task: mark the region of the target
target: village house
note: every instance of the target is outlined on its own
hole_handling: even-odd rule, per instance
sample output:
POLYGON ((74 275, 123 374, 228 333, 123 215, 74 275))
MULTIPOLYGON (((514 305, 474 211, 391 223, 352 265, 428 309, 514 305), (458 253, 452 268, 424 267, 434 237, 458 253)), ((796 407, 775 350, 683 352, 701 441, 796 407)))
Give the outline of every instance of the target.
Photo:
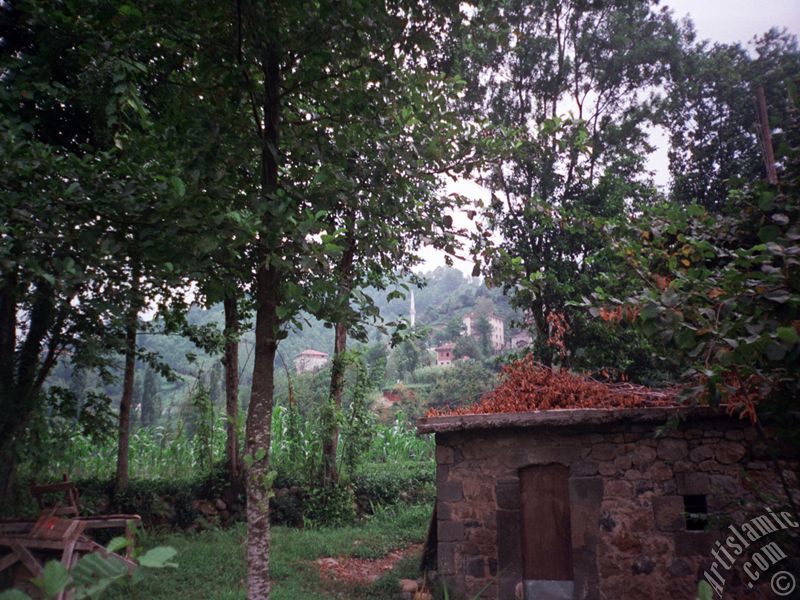
POLYGON ((477 336, 476 324, 481 317, 485 317, 491 326, 490 341, 490 345, 495 352, 503 350, 505 346, 504 322, 502 318, 493 314, 481 314, 476 312, 472 312, 463 317, 463 322, 467 336, 477 336))
POLYGON ((434 349, 437 355, 436 362, 437 366, 446 366, 451 364, 454 360, 454 353, 455 343, 449 342, 440 345, 434 349))
POLYGON ((296 372, 299 373, 313 372, 325 366, 328 361, 328 354, 324 352, 318 351, 311 349, 307 349, 295 356, 294 363, 296 372))
POLYGON ((533 344, 533 338, 531 334, 528 330, 522 330, 515 332, 510 336, 509 343, 509 349, 514 350, 523 349, 529 347, 533 344))
POLYGON ((695 598, 702 579, 727 598, 771 598, 769 566, 791 554, 784 536, 798 534, 787 494, 797 494, 797 457, 773 461, 755 426, 708 407, 651 407, 570 409, 531 412, 430 417, 418 421, 418 432, 436 434, 437 500, 428 546, 429 565, 445 580, 451 593, 472 597, 485 587, 481 599, 569 600, 655 598, 695 598), (726 563, 720 544, 750 544, 750 548, 733 565, 726 563), (781 532, 761 540, 754 524, 760 519, 781 532), (729 538, 747 531, 750 539, 729 538))

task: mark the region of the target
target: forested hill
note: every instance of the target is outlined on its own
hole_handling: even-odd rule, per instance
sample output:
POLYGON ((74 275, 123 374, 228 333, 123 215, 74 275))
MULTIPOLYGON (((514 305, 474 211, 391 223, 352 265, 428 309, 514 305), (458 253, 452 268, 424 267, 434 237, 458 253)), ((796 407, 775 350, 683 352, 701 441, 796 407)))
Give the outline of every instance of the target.
MULTIPOLYGON (((431 328, 431 342, 437 341, 449 321, 458 320, 473 310, 490 311, 502 317, 509 323, 513 317, 513 312, 501 290, 488 288, 478 279, 467 276, 457 269, 441 267, 424 274, 425 284, 422 288, 413 287, 416 307, 416 326, 431 328)), ((220 357, 208 355, 183 336, 146 333, 139 336, 140 344, 145 350, 156 353, 181 379, 173 383, 160 380, 159 385, 163 403, 167 406, 181 401, 191 388, 198 376, 220 378, 221 366, 220 357)), ((293 357, 308 348, 331 353, 333 345, 333 329, 308 316, 303 328, 291 329, 287 338, 280 343, 276 365, 280 374, 284 368, 283 359, 293 370, 293 357)), ((410 298, 386 300, 389 291, 366 290, 376 303, 385 321, 409 318, 410 298)), ((240 342, 240 366, 242 393, 246 394, 250 384, 253 361, 254 333, 252 323, 240 342)), ((188 320, 193 325, 214 324, 221 328, 223 321, 223 310, 221 304, 208 309, 194 307, 189 311, 188 320)), ((81 378, 81 384, 91 388, 101 387, 116 402, 121 392, 121 381, 104 387, 90 373, 81 378)), ((53 384, 75 386, 69 364, 62 364, 51 379, 53 384)), ((147 366, 140 362, 137 366, 136 386, 140 390, 146 377, 147 366)), ((370 333, 370 341, 376 341, 382 336, 374 327, 370 333)))

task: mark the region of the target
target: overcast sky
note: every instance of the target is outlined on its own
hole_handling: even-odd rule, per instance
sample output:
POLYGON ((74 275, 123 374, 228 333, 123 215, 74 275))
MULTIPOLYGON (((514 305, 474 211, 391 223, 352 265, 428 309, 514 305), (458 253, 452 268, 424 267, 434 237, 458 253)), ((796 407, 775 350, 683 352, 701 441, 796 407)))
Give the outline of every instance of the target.
MULTIPOLYGON (((784 28, 796 35, 800 35, 800 0, 661 0, 660 5, 671 7, 677 20, 688 16, 694 23, 698 40, 709 40, 713 42, 732 43, 739 42, 745 45, 755 37, 761 35, 773 27, 784 28)), ((649 159, 649 169, 655 172, 656 183, 663 187, 668 183, 666 137, 655 132, 651 140, 661 148, 649 159)), ((468 180, 448 184, 446 192, 457 192, 473 199, 489 197, 486 191, 468 180)), ((427 271, 445 264, 444 253, 428 248, 422 252, 425 262, 419 270, 427 271)), ((455 266, 468 274, 472 271, 472 262, 456 260, 455 266)), ((461 215, 456 215, 455 220, 457 226, 467 226, 468 220, 461 215)))
POLYGON ((749 41, 755 36, 762 34, 774 26, 785 28, 795 34, 800 33, 800 1, 794 0, 662 0, 661 4, 672 8, 676 17, 681 18, 689 15, 695 25, 699 38, 728 43, 749 41))

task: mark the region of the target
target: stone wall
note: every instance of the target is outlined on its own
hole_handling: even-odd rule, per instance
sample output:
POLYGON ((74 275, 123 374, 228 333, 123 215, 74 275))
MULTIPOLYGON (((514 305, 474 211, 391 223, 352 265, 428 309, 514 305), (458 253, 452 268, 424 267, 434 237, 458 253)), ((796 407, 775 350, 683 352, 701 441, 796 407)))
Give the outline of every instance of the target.
MULTIPOLYGON (((771 461, 754 428, 738 420, 717 417, 686 421, 656 437, 656 424, 621 422, 601 424, 442 431, 436 433, 438 546, 438 569, 451 591, 471 597, 488 584, 482 598, 513 599, 522 575, 522 562, 518 470, 529 465, 559 463, 569 466, 571 526, 576 599, 602 599, 615 600, 665 598, 695 599, 697 583, 713 560, 712 549, 728 523, 742 523, 785 500, 784 488, 776 469, 777 463, 790 490, 797 490, 797 462, 771 461), (706 495, 711 531, 687 531, 683 495, 706 495)), ((767 598, 763 583, 745 591, 740 559, 726 575, 725 598, 767 598)))

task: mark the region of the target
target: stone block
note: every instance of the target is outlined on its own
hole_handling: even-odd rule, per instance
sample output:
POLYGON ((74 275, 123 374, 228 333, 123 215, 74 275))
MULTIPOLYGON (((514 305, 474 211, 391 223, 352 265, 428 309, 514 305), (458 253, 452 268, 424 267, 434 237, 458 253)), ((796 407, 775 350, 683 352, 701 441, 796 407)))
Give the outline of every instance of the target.
MULTIPOLYGON (((517 578, 514 578, 505 576, 501 576, 498 580, 499 595, 496 597, 505 599, 514 600, 517 598, 516 593, 517 588, 520 584, 517 578)), ((519 599, 522 600, 521 591, 521 585, 520 587, 520 594, 519 599)))
POLYGON ((572 446, 563 445, 551 447, 538 447, 526 453, 529 458, 526 463, 515 463, 521 466, 524 464, 546 464, 557 463, 565 465, 569 465, 581 458, 581 448, 578 446, 572 446))
POLYGON ((479 578, 484 578, 486 575, 486 563, 483 557, 474 557, 466 559, 465 571, 468 576, 479 578))
POLYGON ((598 466, 596 462, 584 460, 580 460, 572 463, 570 466, 570 477, 582 477, 596 475, 598 472, 598 466))
POLYGON ((653 560, 646 556, 640 554, 633 563, 631 567, 631 573, 634 575, 650 575, 655 568, 656 564, 653 560))
POLYGON ((650 447, 638 444, 631 454, 631 460, 633 465, 640 466, 648 464, 655 460, 657 455, 656 450, 650 447))
POLYGON ((683 472, 676 475, 677 490, 678 494, 685 495, 704 495, 710 493, 710 479, 708 475, 703 473, 689 472, 683 472))
POLYGON ((539 600, 572 600, 574 597, 574 581, 535 580, 526 580, 524 583, 524 597, 539 600))
POLYGON ((614 461, 608 461, 604 462, 600 462, 598 465, 598 470, 599 474, 608 477, 616 474, 619 470, 616 466, 614 461))
POLYGON ((624 477, 627 481, 628 480, 634 481, 643 479, 645 477, 641 471, 634 469, 632 469, 625 472, 624 477))
POLYGON ((684 531, 674 533, 675 555, 680 558, 693 556, 708 557, 717 537, 716 532, 692 531, 684 531))
POLYGON ((496 518, 497 528, 497 546, 498 568, 503 575, 518 581, 522 576, 522 558, 520 524, 520 512, 516 510, 498 510, 496 518))
POLYGON ((445 575, 453 574, 456 572, 455 555, 456 544, 450 543, 445 543, 440 540, 437 547, 438 570, 440 574, 445 575))
POLYGON ((495 492, 497 507, 501 509, 512 510, 516 510, 520 508, 520 497, 519 480, 515 479, 511 480, 504 480, 498 481, 495 487, 495 492))
POLYGON ((690 458, 692 462, 703 462, 708 460, 714 457, 714 447, 707 444, 703 444, 703 445, 693 449, 689 454, 689 458, 690 458))
POLYGON ((454 452, 452 448, 448 446, 437 444, 436 449, 436 461, 438 465, 448 465, 453 464, 454 460, 454 452))
POLYGON ((735 441, 740 441, 745 439, 744 431, 740 429, 732 429, 725 432, 725 439, 735 441))
POLYGON ((593 446, 589 456, 592 460, 599 461, 610 461, 616 459, 618 452, 618 447, 616 444, 608 443, 600 443, 593 446))
POLYGON ((442 483, 437 486, 437 495, 440 501, 451 502, 457 502, 464 499, 462 481, 448 481, 442 483))
POLYGON ((659 441, 657 448, 657 454, 660 459, 670 461, 676 461, 684 459, 688 456, 688 446, 685 440, 667 438, 659 441))
POLYGON ((662 531, 680 531, 685 529, 684 501, 682 496, 662 496, 653 498, 653 512, 657 528, 662 531))
POLYGON ((618 456, 614 461, 614 466, 619 470, 626 470, 631 468, 632 464, 632 458, 630 453, 626 453, 626 454, 618 456))
POLYGON ((633 495, 633 486, 631 482, 613 479, 610 480, 606 479, 604 485, 604 497, 629 497, 633 495))
POLYGON ((438 525, 438 538, 439 542, 457 542, 465 540, 465 529, 463 523, 455 521, 447 521, 439 520, 438 525))
POLYGON ((462 487, 465 500, 472 503, 476 502, 483 503, 489 503, 494 504, 495 500, 491 484, 483 480, 476 480, 468 479, 463 482, 462 487))
POLYGON ((603 479, 600 477, 575 477, 569 479, 570 491, 570 499, 572 503, 579 505, 598 506, 602 500, 603 490, 603 479))
POLYGON ((658 482, 660 482, 672 479, 673 475, 673 471, 669 466, 662 462, 656 462, 648 468, 644 475, 645 478, 658 482))
POLYGON ((746 455, 746 450, 743 444, 731 441, 725 441, 719 443, 714 450, 714 457, 719 463, 726 464, 733 464, 738 462, 746 455))

